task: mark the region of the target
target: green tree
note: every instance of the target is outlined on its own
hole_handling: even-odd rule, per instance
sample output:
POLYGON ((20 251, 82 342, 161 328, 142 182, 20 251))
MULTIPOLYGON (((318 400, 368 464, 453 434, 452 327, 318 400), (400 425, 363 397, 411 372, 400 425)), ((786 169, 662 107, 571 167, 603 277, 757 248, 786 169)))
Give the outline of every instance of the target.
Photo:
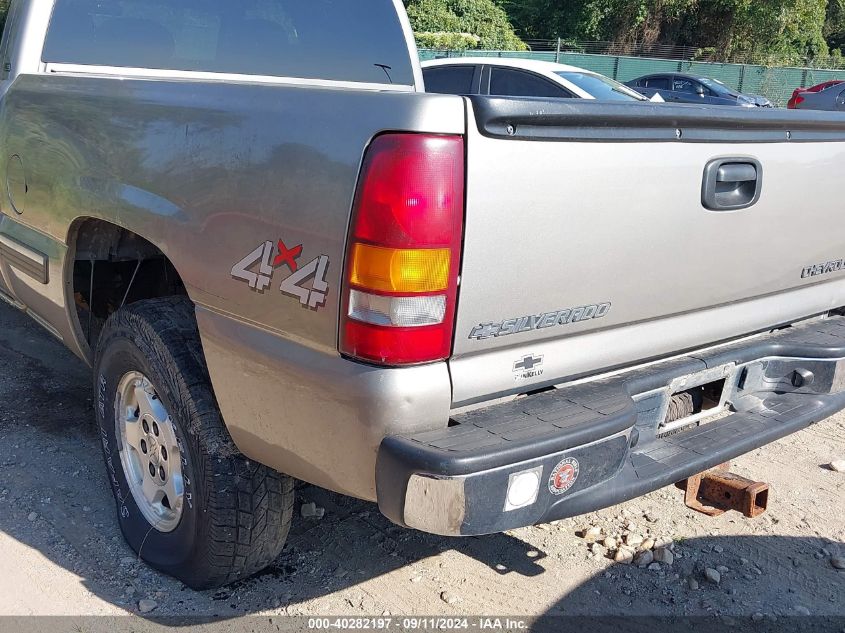
POLYGON ((642 41, 654 40, 664 28, 679 20, 692 8, 699 4, 698 0, 499 0, 499 4, 505 8, 521 36, 528 38, 545 39, 556 38, 611 41, 637 40, 642 41))
POLYGON ((782 61, 799 61, 808 57, 828 55, 828 48, 824 35, 828 0, 715 0, 708 3, 701 3, 695 22, 696 30, 684 35, 688 39, 696 32, 703 34, 707 41, 726 56, 749 56, 758 60, 776 59, 782 61))
POLYGON ((841 51, 845 46, 845 0, 829 0, 827 8, 826 18, 824 30, 824 35, 829 46, 833 51, 837 50, 841 51))
POLYGON ((0 33, 5 25, 6 17, 9 7, 11 0, 0 0, 0 33))
POLYGON ((421 45, 430 42, 432 34, 448 39, 448 35, 464 34, 464 38, 457 38, 468 47, 473 38, 477 43, 478 47, 486 49, 511 50, 525 50, 526 46, 516 35, 504 10, 492 0, 405 0, 408 14, 421 45))
POLYGON ((845 33, 845 14, 842 10, 845 0, 496 0, 508 13, 519 34, 526 38, 551 39, 601 40, 622 44, 636 41, 652 44, 665 44, 712 48, 718 57, 752 57, 762 60, 769 58, 788 59, 828 54, 828 46, 825 37, 834 32, 845 33))

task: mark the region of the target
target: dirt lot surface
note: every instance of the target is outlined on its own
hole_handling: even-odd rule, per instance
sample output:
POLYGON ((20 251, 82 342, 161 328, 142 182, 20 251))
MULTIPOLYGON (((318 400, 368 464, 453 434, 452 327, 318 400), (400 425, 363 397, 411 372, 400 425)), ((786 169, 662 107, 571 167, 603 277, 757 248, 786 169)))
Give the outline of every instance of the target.
POLYGON ((93 422, 90 371, 24 316, 0 304, 0 582, 0 615, 138 615, 140 602, 150 612, 139 617, 210 616, 226 620, 234 631, 240 623, 282 615, 459 615, 677 615, 720 616, 728 623, 774 622, 810 615, 845 616, 845 571, 835 569, 845 554, 845 476, 826 465, 845 456, 845 416, 841 415, 735 462, 736 472, 772 484, 771 511, 753 522, 733 513, 712 519, 685 509, 678 489, 667 489, 593 515, 491 537, 451 540, 403 530, 385 520, 374 505, 347 499, 307 485, 299 490, 298 506, 311 501, 327 510, 323 519, 296 518, 289 544, 274 566, 258 577, 219 591, 197 593, 139 563, 120 535, 93 422), (575 534, 588 527, 601 528, 600 542, 609 536, 672 541, 671 560, 643 567, 616 562, 575 534))

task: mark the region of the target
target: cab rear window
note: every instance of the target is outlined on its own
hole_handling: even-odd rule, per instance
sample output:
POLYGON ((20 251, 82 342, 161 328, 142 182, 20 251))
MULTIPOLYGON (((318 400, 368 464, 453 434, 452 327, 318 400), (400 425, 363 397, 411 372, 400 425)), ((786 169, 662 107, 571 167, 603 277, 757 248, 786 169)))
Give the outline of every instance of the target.
POLYGON ((415 84, 408 48, 393 0, 57 0, 43 54, 43 62, 120 67, 196 71, 407 85, 415 84))

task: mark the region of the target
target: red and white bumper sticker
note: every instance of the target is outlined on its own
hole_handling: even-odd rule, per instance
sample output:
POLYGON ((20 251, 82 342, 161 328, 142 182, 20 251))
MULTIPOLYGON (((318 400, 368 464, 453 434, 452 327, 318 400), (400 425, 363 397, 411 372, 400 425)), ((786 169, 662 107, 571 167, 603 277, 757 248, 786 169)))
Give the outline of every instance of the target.
POLYGON ((563 494, 570 490, 577 480, 579 475, 580 467, 578 460, 574 458, 565 458, 555 467, 550 476, 548 484, 549 491, 554 495, 558 496, 563 494))

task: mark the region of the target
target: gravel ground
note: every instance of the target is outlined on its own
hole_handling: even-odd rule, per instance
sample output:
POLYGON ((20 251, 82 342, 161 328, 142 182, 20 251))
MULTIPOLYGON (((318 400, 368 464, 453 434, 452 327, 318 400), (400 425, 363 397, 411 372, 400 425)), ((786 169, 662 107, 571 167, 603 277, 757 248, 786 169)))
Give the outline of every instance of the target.
POLYGON ((289 543, 275 565, 259 576, 219 591, 197 593, 139 563, 118 532, 93 420, 90 371, 20 313, 0 305, 0 589, 0 615, 122 615, 147 611, 142 617, 201 616, 225 619, 229 625, 282 615, 475 615, 493 613, 527 617, 565 615, 722 616, 727 623, 775 622, 811 614, 845 618, 845 571, 836 569, 845 554, 845 475, 827 466, 845 457, 845 416, 841 415, 736 461, 735 472, 772 483, 770 512, 753 522, 733 513, 712 519, 685 509, 682 491, 670 488, 592 515, 490 537, 451 540, 400 529, 383 518, 375 506, 305 485, 298 490, 297 506, 312 502, 326 511, 322 518, 296 518, 289 543), (639 555, 644 567, 614 561, 602 543, 608 538, 652 540, 665 548, 655 555, 662 563, 647 560, 656 554, 639 555))

